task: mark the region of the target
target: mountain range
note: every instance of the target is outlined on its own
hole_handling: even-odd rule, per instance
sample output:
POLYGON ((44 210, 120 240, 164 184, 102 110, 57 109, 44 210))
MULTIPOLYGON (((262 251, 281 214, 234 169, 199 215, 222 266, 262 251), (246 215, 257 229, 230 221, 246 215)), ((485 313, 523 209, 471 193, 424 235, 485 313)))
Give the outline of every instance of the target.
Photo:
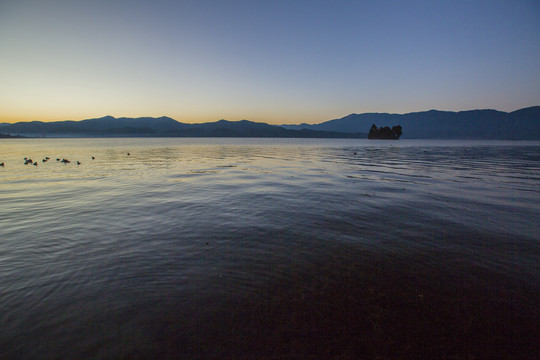
POLYGON ((535 106, 508 113, 494 110, 477 110, 454 112, 432 110, 428 111, 403 114, 375 113, 351 114, 339 119, 330 120, 319 124, 281 125, 272 125, 244 120, 238 121, 221 120, 214 122, 195 124, 182 123, 168 117, 117 118, 110 116, 100 118, 72 121, 41 122, 37 121, 8 124, 4 123, 0 124, 0 133, 13 136, 52 137, 100 137, 105 136, 158 137, 261 137, 336 138, 367 138, 367 133, 372 125, 387 126, 402 125, 404 138, 435 139, 493 139, 540 140, 540 106, 535 106))
POLYGON ((168 117, 115 118, 109 115, 101 118, 72 121, 42 122, 38 121, 22 122, 0 126, 0 133, 15 135, 47 137, 102 137, 106 136, 143 137, 262 137, 315 138, 366 138, 366 133, 343 132, 345 133, 322 130, 298 129, 287 129, 280 126, 243 120, 239 121, 233 121, 221 120, 214 122, 195 124, 182 123, 168 117))
POLYGON ((313 125, 306 124, 296 125, 281 125, 289 129, 303 129, 345 132, 367 132, 374 123, 377 127, 401 125, 403 129, 402 138, 417 139, 465 139, 540 140, 540 106, 534 106, 508 113, 494 110, 475 110, 455 112, 433 110, 403 114, 375 113, 351 114, 340 119, 336 119, 313 125))

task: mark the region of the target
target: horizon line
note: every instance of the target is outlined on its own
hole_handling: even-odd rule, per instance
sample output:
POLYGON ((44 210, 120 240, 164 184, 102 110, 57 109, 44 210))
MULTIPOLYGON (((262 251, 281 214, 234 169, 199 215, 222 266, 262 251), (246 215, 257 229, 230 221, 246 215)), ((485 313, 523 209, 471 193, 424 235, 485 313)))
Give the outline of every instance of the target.
POLYGON ((510 113, 521 110, 540 106, 540 105, 533 105, 531 106, 522 107, 512 111, 507 111, 490 108, 478 108, 462 110, 444 110, 432 108, 433 109, 405 112, 386 112, 382 111, 354 112, 338 117, 331 118, 320 122, 305 122, 289 123, 285 122, 281 123, 271 123, 264 121, 251 120, 247 119, 231 120, 225 118, 221 118, 217 120, 212 120, 200 122, 191 122, 178 120, 171 116, 166 115, 156 116, 115 116, 108 114, 103 116, 83 118, 78 120, 71 119, 55 120, 19 120, 5 121, 7 120, 0 121, 0 124, 14 124, 24 122, 44 122, 42 123, 72 121, 77 122, 86 120, 97 119, 101 119, 109 117, 116 119, 133 119, 150 118, 154 119, 165 118, 171 119, 180 123, 191 124, 201 124, 217 122, 222 120, 231 122, 248 121, 258 123, 264 123, 272 125, 301 125, 303 124, 314 125, 329 121, 340 119, 353 115, 374 114, 379 114, 402 115, 426 112, 434 111, 456 113, 474 111, 495 111, 505 113, 510 113))

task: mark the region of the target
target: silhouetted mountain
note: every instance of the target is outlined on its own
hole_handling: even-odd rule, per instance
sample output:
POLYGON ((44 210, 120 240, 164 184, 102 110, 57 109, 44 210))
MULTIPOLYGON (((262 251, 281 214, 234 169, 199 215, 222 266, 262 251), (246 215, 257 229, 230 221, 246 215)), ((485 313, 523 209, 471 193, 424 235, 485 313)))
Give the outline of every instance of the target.
POLYGON ((89 131, 95 130, 104 131, 117 131, 117 129, 139 129, 139 131, 145 130, 157 133, 171 129, 182 129, 186 127, 185 124, 180 123, 173 119, 168 117, 164 117, 154 118, 150 117, 130 118, 115 118, 111 116, 106 116, 102 118, 82 120, 76 123, 82 129, 89 131))
POLYGON ((373 113, 353 114, 337 119, 313 125, 304 124, 298 125, 281 125, 289 129, 304 129, 343 132, 367 132, 373 124, 379 127, 400 124, 403 129, 403 138, 444 139, 520 139, 527 140, 540 139, 540 106, 534 106, 509 113, 493 110, 477 110, 454 112, 432 110, 428 111, 403 114, 373 113))
POLYGON ((73 121, 43 122, 36 121, 11 124, 2 128, 2 132, 15 135, 36 136, 71 137, 100 136, 144 136, 151 137, 155 136, 164 137, 284 137, 323 138, 365 138, 367 133, 342 133, 330 131, 300 130, 294 130, 264 123, 258 123, 245 120, 235 122, 222 120, 216 122, 197 124, 186 124, 167 117, 153 118, 149 117, 135 118, 115 118, 111 116, 106 116, 101 118, 73 121))
POLYGON ((244 120, 240 121, 230 121, 222 120, 215 122, 196 124, 186 124, 167 117, 115 118, 111 116, 77 121, 41 122, 37 121, 8 124, 1 127, 2 133, 13 135, 63 137, 123 136, 140 137, 256 137, 343 138, 367 138, 367 133, 373 124, 379 127, 401 125, 403 130, 402 138, 447 139, 509 139, 540 140, 540 106, 534 106, 509 113, 493 110, 477 110, 454 112, 432 110, 428 111, 403 114, 373 113, 355 114, 314 125, 307 124, 278 126, 244 120))

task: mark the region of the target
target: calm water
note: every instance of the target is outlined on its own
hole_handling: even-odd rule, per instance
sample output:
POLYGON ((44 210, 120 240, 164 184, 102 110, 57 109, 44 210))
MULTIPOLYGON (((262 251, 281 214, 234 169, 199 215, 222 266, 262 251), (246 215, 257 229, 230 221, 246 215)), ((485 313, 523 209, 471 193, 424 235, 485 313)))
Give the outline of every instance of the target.
POLYGON ((540 142, 533 142, 313 140, 272 139, 2 139, 0 147, 0 209, 0 359, 255 359, 534 358, 538 351, 540 275, 540 142), (32 158, 38 165, 24 165, 24 157, 32 158), (56 159, 70 159, 69 165, 56 159))

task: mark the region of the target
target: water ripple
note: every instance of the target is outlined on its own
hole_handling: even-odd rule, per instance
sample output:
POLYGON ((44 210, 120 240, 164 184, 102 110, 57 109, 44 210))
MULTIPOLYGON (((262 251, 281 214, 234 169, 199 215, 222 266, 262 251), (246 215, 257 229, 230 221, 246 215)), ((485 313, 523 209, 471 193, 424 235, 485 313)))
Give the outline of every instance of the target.
MULTIPOLYGON (((540 205, 540 145, 417 142, 376 143, 360 140, 309 140, 145 139, 29 139, 1 141, 0 153, 7 166, 0 171, 0 345, 10 357, 53 359, 61 352, 64 358, 122 358, 147 350, 152 352, 171 339, 189 342, 189 333, 204 334, 199 322, 209 318, 217 308, 224 314, 241 311, 224 303, 258 297, 268 285, 282 280, 279 275, 290 272, 301 284, 316 283, 302 288, 299 299, 313 295, 316 288, 330 288, 333 281, 320 285, 305 272, 292 270, 324 261, 335 254, 337 260, 328 267, 352 263, 358 251, 366 255, 365 263, 387 259, 426 267, 423 275, 445 270, 454 277, 453 266, 480 269, 495 279, 499 274, 527 287, 538 283, 540 205), (30 168, 21 162, 26 155, 38 158, 48 155, 53 159, 30 168), (72 159, 70 164, 56 163, 56 156, 72 159), (156 338, 140 335, 152 333, 156 338)), ((359 269, 358 276, 339 274, 364 281, 380 266, 359 269)), ((473 271, 463 271, 461 283, 480 284, 473 271)), ((400 283, 399 276, 415 278, 405 270, 396 272, 395 283, 400 283)), ((423 284, 437 289, 437 282, 423 284)), ((527 301, 525 295, 514 301, 527 301)))

